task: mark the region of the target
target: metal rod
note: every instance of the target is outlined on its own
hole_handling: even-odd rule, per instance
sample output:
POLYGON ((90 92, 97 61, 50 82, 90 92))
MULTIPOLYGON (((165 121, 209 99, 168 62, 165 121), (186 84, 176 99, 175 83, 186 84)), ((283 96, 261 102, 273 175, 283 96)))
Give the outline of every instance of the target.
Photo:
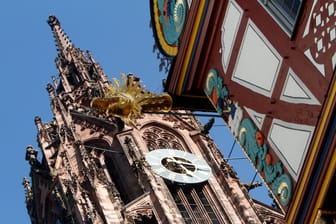
POLYGON ((256 172, 251 182, 251 184, 253 184, 258 173, 259 172, 256 172))
MULTIPOLYGON (((193 113, 194 112, 188 113, 189 112, 184 113, 180 112, 174 112, 171 111, 167 112, 144 112, 142 113, 155 114, 165 114, 182 115, 186 115, 191 116, 191 115, 203 117, 218 117, 222 118, 221 114, 220 116, 217 112, 215 112, 211 114, 193 113)), ((90 107, 80 106, 82 107, 89 110, 96 110, 90 107)))
POLYGON ((123 152, 116 151, 109 149, 101 148, 93 146, 84 145, 86 148, 97 149, 97 150, 106 151, 110 152, 123 154, 123 152))
POLYGON ((239 160, 248 159, 245 157, 236 157, 232 158, 228 158, 224 159, 227 161, 232 160, 239 160))
POLYGON ((236 142, 235 138, 234 141, 230 151, 228 155, 228 158, 230 158, 233 151, 234 147, 236 143, 236 142))
POLYGON ((205 117, 218 117, 222 118, 222 116, 218 114, 214 113, 215 114, 209 114, 195 113, 191 112, 191 113, 186 112, 188 113, 177 112, 173 112, 169 111, 171 112, 145 112, 143 113, 154 114, 165 114, 182 115, 194 116, 205 117))

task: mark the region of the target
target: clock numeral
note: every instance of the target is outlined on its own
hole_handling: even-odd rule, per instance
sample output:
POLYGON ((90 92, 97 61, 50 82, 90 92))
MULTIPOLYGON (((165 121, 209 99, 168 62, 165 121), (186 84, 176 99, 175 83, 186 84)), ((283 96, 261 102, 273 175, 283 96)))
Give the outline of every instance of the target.
POLYGON ((176 175, 175 173, 171 172, 170 172, 167 177, 168 179, 173 180, 175 179, 176 175))
POLYGON ((154 171, 159 174, 161 174, 166 171, 167 171, 166 168, 162 167, 160 167, 154 170, 154 171))
POLYGON ((199 180, 204 179, 197 174, 199 174, 198 172, 195 176, 195 178, 199 180))
POLYGON ((190 182, 190 178, 188 176, 184 175, 182 176, 183 182, 190 182))
POLYGON ((212 169, 209 168, 209 166, 207 166, 203 165, 205 166, 201 165, 197 165, 196 167, 196 171, 197 170, 208 172, 212 169))

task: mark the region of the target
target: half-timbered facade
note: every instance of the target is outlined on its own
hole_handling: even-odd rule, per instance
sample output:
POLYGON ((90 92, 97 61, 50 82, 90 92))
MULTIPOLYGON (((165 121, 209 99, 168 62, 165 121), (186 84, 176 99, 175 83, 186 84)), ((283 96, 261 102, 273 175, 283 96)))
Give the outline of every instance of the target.
POLYGON ((174 107, 210 111, 216 110, 224 119, 234 136, 240 143, 251 162, 260 173, 284 213, 289 223, 310 223, 335 216, 336 208, 330 198, 335 198, 335 167, 336 163, 335 142, 335 105, 336 85, 335 81, 336 47, 336 1, 311 0, 303 1, 254 0, 250 1, 239 0, 219 1, 201 0, 185 1, 151 0, 153 28, 157 44, 163 55, 172 61, 165 88, 174 97, 174 107), (175 40, 169 39, 173 33, 175 40))

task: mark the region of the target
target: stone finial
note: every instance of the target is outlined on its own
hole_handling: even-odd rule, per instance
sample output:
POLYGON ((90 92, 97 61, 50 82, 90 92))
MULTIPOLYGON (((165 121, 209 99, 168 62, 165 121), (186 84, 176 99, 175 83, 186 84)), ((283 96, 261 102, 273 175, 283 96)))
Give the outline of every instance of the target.
POLYGON ((41 131, 43 128, 42 122, 40 117, 39 116, 35 116, 34 121, 38 131, 41 131))
POLYGON ((57 16, 50 15, 47 21, 51 28, 55 39, 55 41, 57 48, 58 53, 59 51, 59 56, 67 60, 69 59, 67 53, 68 55, 68 49, 69 49, 73 48, 72 44, 70 40, 66 34, 61 27, 60 24, 59 20, 55 17, 57 16))
POLYGON ((25 190, 25 192, 26 202, 30 202, 32 200, 33 196, 32 190, 31 189, 30 182, 28 178, 24 177, 23 180, 22 185, 24 186, 25 190))
POLYGON ((46 88, 48 92, 51 99, 53 99, 57 96, 55 96, 54 86, 53 88, 52 84, 48 83, 46 88))
POLYGON ((30 145, 26 147, 26 153, 25 160, 28 161, 31 166, 35 166, 38 162, 37 159, 37 155, 38 151, 34 149, 32 149, 34 148, 30 145))
POLYGON ((47 22, 50 26, 51 28, 56 25, 60 25, 60 23, 56 16, 52 15, 51 14, 48 18, 47 22))

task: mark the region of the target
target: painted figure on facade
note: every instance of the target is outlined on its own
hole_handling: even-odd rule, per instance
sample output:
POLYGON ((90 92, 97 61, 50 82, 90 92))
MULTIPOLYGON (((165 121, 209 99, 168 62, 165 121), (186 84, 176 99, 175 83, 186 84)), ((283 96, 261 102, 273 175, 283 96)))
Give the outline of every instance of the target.
POLYGON ((205 88, 205 92, 216 108, 218 113, 221 115, 228 124, 229 128, 237 139, 252 163, 260 173, 263 173, 266 182, 272 190, 273 194, 277 196, 282 206, 287 206, 292 196, 292 181, 289 175, 284 172, 283 166, 281 161, 273 162, 272 156, 268 153, 269 147, 262 132, 255 126, 250 118, 244 118, 242 110, 238 105, 238 103, 231 100, 228 88, 224 85, 223 78, 219 76, 216 69, 211 69, 209 70, 205 88))

